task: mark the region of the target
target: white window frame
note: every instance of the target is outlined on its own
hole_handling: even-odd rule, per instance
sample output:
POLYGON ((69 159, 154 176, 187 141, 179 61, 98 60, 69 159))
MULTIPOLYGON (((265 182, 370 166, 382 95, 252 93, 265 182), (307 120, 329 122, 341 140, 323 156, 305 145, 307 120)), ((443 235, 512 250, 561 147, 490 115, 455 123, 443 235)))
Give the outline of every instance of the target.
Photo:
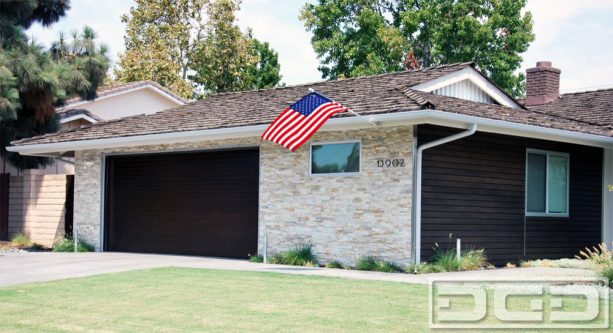
POLYGON ((317 177, 324 176, 322 177, 333 176, 360 176, 362 169, 362 144, 361 140, 345 140, 343 141, 335 141, 313 142, 311 143, 309 149, 309 176, 313 176, 317 177), (342 144, 347 144, 350 143, 359 143, 359 170, 356 172, 348 172, 326 173, 313 173, 312 170, 313 146, 316 145, 342 144))
POLYGON ((526 150, 525 179, 525 215, 531 217, 570 217, 570 154, 568 153, 554 151, 535 149, 529 149, 526 150), (546 160, 545 169, 546 174, 545 185, 545 212, 528 212, 528 154, 546 155, 546 160), (549 160, 550 156, 566 157, 567 167, 567 187, 566 200, 567 198, 566 207, 566 213, 549 213, 549 160))

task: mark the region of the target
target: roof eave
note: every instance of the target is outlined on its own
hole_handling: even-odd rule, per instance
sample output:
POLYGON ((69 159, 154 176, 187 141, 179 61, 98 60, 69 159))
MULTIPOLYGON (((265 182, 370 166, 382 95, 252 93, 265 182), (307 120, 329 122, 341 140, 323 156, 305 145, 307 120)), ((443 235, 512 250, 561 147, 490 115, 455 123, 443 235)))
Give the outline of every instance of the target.
MULTIPOLYGON (((460 128, 465 128, 472 124, 478 124, 480 131, 577 144, 613 149, 613 137, 590 134, 566 130, 556 129, 492 119, 465 115, 437 110, 419 110, 371 115, 365 116, 366 120, 374 122, 386 127, 405 125, 430 124, 460 128)), ((118 148, 142 145, 169 144, 188 142, 250 137, 259 137, 268 125, 260 125, 223 128, 133 136, 52 143, 22 145, 6 147, 8 151, 17 152, 23 155, 42 156, 55 156, 71 151, 118 148)), ((366 128, 373 126, 360 117, 342 117, 330 119, 320 131, 333 131, 366 128)))

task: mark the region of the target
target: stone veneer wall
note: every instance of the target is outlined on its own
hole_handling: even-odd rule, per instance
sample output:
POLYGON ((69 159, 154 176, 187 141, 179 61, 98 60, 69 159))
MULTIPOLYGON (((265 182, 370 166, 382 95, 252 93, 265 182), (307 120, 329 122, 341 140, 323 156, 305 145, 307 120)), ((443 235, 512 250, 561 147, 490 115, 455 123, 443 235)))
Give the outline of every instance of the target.
POLYGON ((408 265, 411 258, 411 246, 412 162, 413 136, 412 127, 383 127, 370 129, 316 133, 311 142, 329 142, 355 140, 361 141, 361 173, 356 175, 309 175, 310 143, 306 144, 295 153, 291 153, 281 147, 268 142, 261 143, 258 137, 248 138, 100 150, 78 151, 76 155, 74 226, 81 238, 95 245, 100 250, 101 182, 103 154, 117 153, 191 150, 260 145, 260 185, 259 250, 263 250, 265 233, 268 238, 268 253, 273 254, 303 243, 311 243, 316 254, 324 261, 338 260, 351 265, 361 256, 370 255, 408 265), (404 167, 378 168, 377 159, 404 158, 404 167))

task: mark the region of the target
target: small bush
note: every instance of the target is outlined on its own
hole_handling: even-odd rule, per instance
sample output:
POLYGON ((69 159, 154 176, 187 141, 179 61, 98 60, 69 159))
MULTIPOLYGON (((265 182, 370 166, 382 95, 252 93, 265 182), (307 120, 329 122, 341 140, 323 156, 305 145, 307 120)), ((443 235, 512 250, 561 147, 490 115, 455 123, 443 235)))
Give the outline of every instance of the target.
POLYGON ((367 256, 359 259, 356 264, 356 270, 371 271, 388 272, 393 273, 404 272, 403 268, 396 264, 392 262, 378 260, 371 256, 367 256))
POLYGON ((263 256, 259 254, 255 254, 257 255, 250 255, 249 257, 249 261, 255 263, 263 263, 263 256))
POLYGON ((338 261, 330 261, 332 262, 328 262, 325 266, 327 268, 342 269, 343 267, 343 265, 338 261))
POLYGON ((437 248, 433 256, 432 260, 432 264, 439 266, 445 271, 449 272, 452 271, 459 271, 460 269, 461 262, 457 259, 456 252, 452 250, 443 250, 437 248))
POLYGON ((613 265, 609 266, 608 266, 601 268, 600 273, 603 277, 607 279, 610 287, 613 287, 613 265))
MULTIPOLYGON (((52 252, 74 252, 74 240, 67 238, 60 238, 55 241, 52 248, 52 252)), ((94 247, 86 242, 79 240, 77 246, 77 252, 94 252, 94 247)))
POLYGON ((374 257, 370 256, 366 256, 359 259, 356 264, 356 268, 357 270, 370 271, 376 271, 378 267, 378 265, 377 261, 374 257))
POLYGON ((270 263, 275 264, 279 264, 299 266, 318 266, 317 259, 316 255, 312 252, 312 245, 309 244, 305 245, 300 245, 290 250, 273 255, 269 261, 270 263))
POLYGON ((477 270, 487 265, 486 257, 483 249, 467 249, 469 250, 462 251, 460 261, 459 269, 462 271, 473 270, 477 270))
POLYGON ((303 266, 312 266, 316 265, 317 259, 315 255, 312 250, 312 245, 301 245, 294 248, 283 253, 284 260, 286 265, 303 266))
POLYGON ((28 247, 32 246, 32 243, 30 239, 26 234, 20 233, 14 236, 11 240, 12 245, 19 247, 28 247))

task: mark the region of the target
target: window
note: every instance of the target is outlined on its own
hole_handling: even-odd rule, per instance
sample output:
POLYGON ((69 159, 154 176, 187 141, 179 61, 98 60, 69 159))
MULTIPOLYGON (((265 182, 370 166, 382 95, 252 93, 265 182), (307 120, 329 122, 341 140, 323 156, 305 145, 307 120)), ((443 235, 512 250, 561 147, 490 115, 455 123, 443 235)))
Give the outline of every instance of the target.
POLYGON ((569 155, 564 153, 535 150, 528 150, 527 157, 526 214, 530 216, 568 216, 569 178, 569 155))
POLYGON ((360 170, 360 142, 348 142, 344 143, 316 144, 311 145, 311 174, 326 174, 349 173, 358 173, 360 170))

